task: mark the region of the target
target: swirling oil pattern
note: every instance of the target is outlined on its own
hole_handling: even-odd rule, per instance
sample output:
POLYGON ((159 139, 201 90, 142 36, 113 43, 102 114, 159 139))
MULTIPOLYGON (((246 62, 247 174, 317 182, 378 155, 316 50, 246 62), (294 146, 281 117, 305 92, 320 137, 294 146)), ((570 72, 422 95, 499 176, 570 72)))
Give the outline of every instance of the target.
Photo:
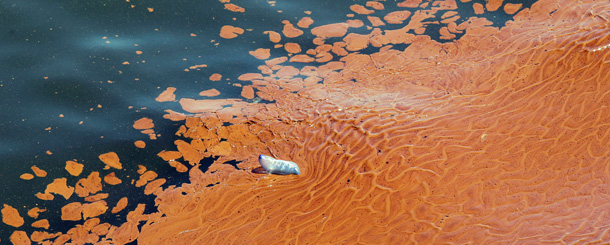
MULTIPOLYGON (((476 19, 466 28, 464 36, 455 42, 441 44, 428 38, 413 37, 411 45, 403 51, 387 48, 369 55, 349 53, 339 61, 293 71, 309 78, 321 77, 321 82, 311 84, 292 77, 289 66, 280 67, 272 74, 254 76, 253 87, 274 103, 241 107, 247 118, 235 119, 226 112, 200 114, 201 118, 187 121, 185 135, 194 147, 203 137, 193 133, 204 127, 229 142, 231 152, 217 161, 238 160, 241 168, 255 167, 255 156, 250 153, 271 151, 283 158, 302 163, 302 176, 262 177, 214 165, 210 173, 191 172, 192 184, 162 192, 157 200, 162 218, 151 220, 141 228, 140 240, 144 245, 187 241, 192 244, 210 243, 383 243, 388 244, 411 243, 572 243, 588 241, 609 242, 610 125, 610 50, 610 3, 597 1, 541 1, 517 14, 503 29, 489 27, 486 20, 476 19), (224 127, 213 126, 215 118, 229 118, 232 125, 224 127), (223 184, 208 188, 200 188, 217 180, 223 184)), ((369 43, 380 42, 392 32, 387 31, 377 39, 368 36, 369 43)))
MULTIPOLYGON (((145 213, 144 203, 131 210, 121 226, 100 224, 95 208, 87 209, 76 204, 61 210, 67 215, 74 209, 87 220, 66 234, 35 234, 39 242, 123 244, 137 240, 138 244, 353 244, 357 243, 374 244, 473 244, 610 243, 610 232, 610 40, 610 1, 588 1, 541 0, 527 7, 495 0, 468 5, 476 15, 489 10, 515 14, 501 29, 485 18, 473 17, 456 25, 456 0, 432 1, 408 0, 400 3, 377 1, 348 7, 357 14, 368 16, 367 31, 351 32, 364 24, 347 17, 345 22, 323 25, 304 18, 296 24, 285 20, 283 30, 269 30, 270 43, 250 53, 261 60, 260 73, 241 74, 243 99, 178 99, 184 113, 168 109, 165 118, 184 123, 176 133, 175 147, 158 154, 179 172, 189 171, 190 183, 162 188, 165 180, 153 173, 139 178, 147 193, 156 195, 157 212, 145 213), (256 173, 259 153, 298 163, 301 175, 269 175, 256 173), (306 31, 315 35, 314 48, 307 50, 291 40, 306 31), (447 25, 439 28, 440 38, 430 38, 426 20, 447 25), (406 10, 383 14, 384 5, 396 4, 406 10), (199 168, 202 160, 213 157, 214 163, 206 169, 199 168), (408 11, 416 7, 429 7, 427 11, 408 11)), ((237 38, 245 32, 241 27, 226 25, 220 35, 224 38, 237 38)), ((116 154, 109 153, 99 157, 112 168, 122 167, 116 154)), ((175 88, 168 88, 156 100, 173 102, 175 88)), ((25 232, 14 232, 12 242, 30 240, 25 232)), ((3 217, 15 217, 13 208, 4 206, 3 217)), ((226 8, 244 11, 233 3, 226 8)), ((93 174, 87 178, 92 182, 101 177, 93 174)), ((220 80, 222 76, 216 73, 209 80, 220 80)), ((16 218, 3 222, 23 223, 16 218)), ((206 96, 219 91, 203 91, 206 96)))

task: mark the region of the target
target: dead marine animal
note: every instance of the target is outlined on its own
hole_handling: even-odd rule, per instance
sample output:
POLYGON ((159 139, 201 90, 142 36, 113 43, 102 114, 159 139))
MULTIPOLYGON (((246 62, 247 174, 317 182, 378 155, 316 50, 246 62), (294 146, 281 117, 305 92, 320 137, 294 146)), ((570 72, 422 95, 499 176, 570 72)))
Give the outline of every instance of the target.
POLYGON ((265 169, 267 173, 273 174, 286 175, 293 174, 298 175, 300 174, 300 170, 297 164, 293 162, 289 161, 276 159, 272 157, 260 154, 258 159, 261 166, 265 169))

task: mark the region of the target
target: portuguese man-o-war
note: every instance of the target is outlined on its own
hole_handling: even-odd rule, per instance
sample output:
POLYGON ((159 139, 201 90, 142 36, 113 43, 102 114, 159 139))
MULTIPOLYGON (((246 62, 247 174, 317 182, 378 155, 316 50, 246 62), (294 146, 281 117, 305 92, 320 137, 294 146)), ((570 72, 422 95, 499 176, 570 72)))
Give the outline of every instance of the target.
POLYGON ((267 173, 272 174, 287 175, 291 174, 300 175, 300 170, 297 164, 293 162, 289 161, 276 159, 272 157, 260 154, 258 159, 261 166, 265 169, 267 173))

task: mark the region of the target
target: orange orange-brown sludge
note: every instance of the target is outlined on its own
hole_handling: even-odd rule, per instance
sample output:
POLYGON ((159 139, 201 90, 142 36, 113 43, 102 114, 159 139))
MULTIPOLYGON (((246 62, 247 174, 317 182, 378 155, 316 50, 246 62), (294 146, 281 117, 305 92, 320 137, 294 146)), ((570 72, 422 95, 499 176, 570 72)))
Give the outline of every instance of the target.
POLYGON ((141 140, 138 140, 134 142, 134 145, 138 148, 144 148, 146 147, 146 143, 145 142, 141 140))
POLYGON ((32 166, 31 168, 33 172, 34 172, 37 177, 46 177, 47 173, 47 172, 41 169, 36 166, 32 166))
MULTIPOLYGON (((465 32, 464 36, 454 42, 440 44, 428 37, 410 32, 422 28, 423 13, 414 12, 403 29, 380 32, 373 29, 364 39, 366 44, 382 48, 369 56, 351 51, 340 60, 298 70, 298 75, 319 80, 293 90, 286 89, 305 80, 292 74, 280 77, 276 68, 273 74, 249 75, 257 95, 272 100, 271 104, 250 104, 231 112, 247 116, 242 121, 234 119, 228 127, 216 123, 222 116, 218 109, 208 114, 207 104, 188 104, 186 108, 202 123, 187 122, 183 142, 204 153, 223 143, 232 146, 230 155, 221 155, 204 174, 196 168, 190 169, 191 183, 160 192, 157 202, 162 220, 151 217, 140 233, 139 242, 144 244, 192 242, 222 243, 271 242, 306 243, 483 243, 610 241, 610 228, 607 224, 610 206, 610 106, 610 50, 603 48, 610 44, 608 3, 582 0, 576 8, 573 2, 540 1, 528 9, 523 9, 502 29, 491 27, 488 20, 473 18, 461 26, 448 26, 446 34, 465 32), (302 172, 301 176, 270 176, 253 174, 250 170, 259 166, 256 159, 259 152, 298 162, 302 172), (404 51, 394 50, 390 45, 397 43, 411 44, 404 51), (222 163, 237 159, 239 170, 222 163), (205 137, 190 132, 206 132, 205 137), (204 187, 217 181, 223 184, 204 187), (196 148, 202 141, 205 148, 196 148), (223 141, 210 141, 217 137, 223 141)), ((513 11, 514 6, 502 7, 502 1, 488 1, 486 11, 513 11)), ((351 6, 359 14, 372 14, 382 8, 370 3, 375 12, 363 6, 351 6)), ((421 4, 451 8, 451 0, 421 4)), ((405 6, 422 1, 405 1, 405 6)))
POLYGON ((33 217, 31 218, 37 219, 39 214, 39 213, 44 212, 47 210, 45 209, 41 209, 37 207, 35 207, 31 209, 27 212, 28 216, 33 217))
POLYGON ((23 225, 24 224, 24 220, 19 213, 18 210, 11 206, 6 204, 4 204, 2 209, 0 210, 1 212, 2 218, 2 222, 8 225, 15 227, 19 227, 23 225))
POLYGON ((236 37, 244 33, 244 29, 241 28, 228 25, 226 25, 222 27, 220 31, 220 36, 223 38, 227 39, 231 39, 236 37))
POLYGON ((225 9, 227 9, 233 12, 245 12, 245 9, 241 7, 234 4, 229 4, 231 3, 224 5, 225 9))
MULTIPOLYGON (((185 121, 176 134, 175 147, 158 154, 179 172, 189 171, 190 183, 162 188, 166 180, 142 165, 136 185, 143 187, 145 194, 155 194, 158 212, 144 214, 145 204, 137 204, 136 210, 126 210, 126 223, 117 227, 101 221, 97 217, 112 207, 110 213, 120 213, 127 205, 127 197, 107 205, 104 193, 88 196, 85 202, 71 200, 62 210, 66 220, 87 220, 65 234, 31 233, 32 241, 57 237, 55 243, 111 242, 120 244, 136 240, 142 244, 191 243, 373 243, 378 244, 439 243, 541 243, 610 242, 609 212, 610 208, 610 85, 610 32, 610 3, 595 1, 539 1, 528 10, 496 0, 480 6, 482 11, 501 11, 516 13, 514 20, 499 30, 484 18, 473 18, 459 25, 455 23, 459 15, 445 11, 441 19, 448 25, 438 31, 444 39, 453 39, 459 34, 465 34, 455 42, 439 43, 425 35, 426 19, 436 16, 438 10, 456 10, 456 1, 434 1, 408 0, 397 5, 406 8, 431 5, 433 10, 385 13, 390 3, 351 6, 355 13, 384 19, 389 24, 403 23, 401 29, 383 30, 373 27, 368 34, 350 33, 351 29, 368 25, 359 20, 314 27, 284 22, 285 43, 276 31, 269 45, 290 43, 305 30, 315 34, 317 47, 291 57, 266 57, 260 73, 242 74, 242 96, 247 100, 262 98, 271 103, 249 103, 242 99, 179 99, 185 114, 168 110, 167 119, 185 121), (303 174, 284 176, 256 174, 258 153, 297 162, 303 174), (218 157, 204 173, 198 167, 203 158, 218 157), (358 52, 369 47, 380 48, 370 55, 358 52), (395 44, 409 44, 405 50, 394 49, 395 44)), ((101 176, 95 172, 77 182, 77 197, 100 192, 101 176)), ((74 190, 61 179, 40 196, 47 198, 55 193, 69 197, 74 190)), ((123 169, 117 153, 110 152, 99 156, 108 168, 123 169)), ((123 182, 113 174, 103 173, 105 183, 113 185, 123 182)), ((17 231, 11 239, 29 241, 27 234, 17 231)))
MULTIPOLYGON (((115 152, 109 152, 107 153, 106 153, 99 155, 99 159, 106 164, 105 169, 109 169, 111 167, 118 169, 122 169, 122 164, 118 156, 115 152)), ((152 120, 151 123, 152 125, 152 120)))
POLYGON ((222 75, 217 73, 212 74, 209 78, 212 81, 220 81, 222 77, 222 75))
POLYGON ((84 167, 84 165, 79 163, 75 161, 66 161, 66 166, 65 168, 71 175, 76 176, 80 175, 81 174, 84 167))
POLYGON ((218 90, 214 89, 208 89, 210 90, 206 90, 199 93, 200 96, 213 97, 221 94, 220 93, 218 90))
POLYGON ((167 87, 155 100, 158 102, 164 102, 173 101, 175 100, 175 96, 174 92, 176 91, 176 88, 172 87, 167 87))

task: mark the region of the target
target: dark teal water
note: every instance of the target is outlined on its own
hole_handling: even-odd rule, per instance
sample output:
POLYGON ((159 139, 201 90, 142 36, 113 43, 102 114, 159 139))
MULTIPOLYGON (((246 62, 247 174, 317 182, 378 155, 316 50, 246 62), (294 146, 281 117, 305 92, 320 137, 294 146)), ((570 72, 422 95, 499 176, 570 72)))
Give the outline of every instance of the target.
MULTIPOLYGON (((51 222, 50 232, 64 231, 80 222, 64 222, 59 219, 59 209, 67 203, 77 201, 74 196, 68 201, 57 195, 54 201, 41 201, 33 195, 42 191, 54 178, 67 177, 70 186, 93 171, 100 171, 104 165, 97 156, 111 150, 120 155, 125 171, 114 171, 125 181, 127 176, 136 176, 137 164, 143 164, 168 180, 165 186, 188 181, 187 174, 177 172, 155 155, 165 149, 173 150, 174 133, 180 124, 162 118, 163 110, 170 109, 182 111, 177 103, 158 103, 153 100, 167 87, 177 87, 176 98, 197 98, 200 91, 215 88, 222 92, 217 98, 239 98, 241 89, 225 82, 212 82, 207 79, 212 73, 219 73, 234 82, 240 74, 258 71, 256 67, 262 63, 247 53, 253 49, 273 47, 263 32, 269 30, 282 32, 281 20, 290 20, 293 24, 306 15, 302 11, 312 11, 310 17, 316 21, 312 27, 344 21, 351 4, 365 5, 366 1, 279 1, 273 6, 261 0, 232 2, 246 9, 245 13, 229 12, 220 1, 108 1, 94 0, 82 1, 0 0, 0 204, 8 204, 19 209, 27 224, 19 229, 29 232, 35 230, 28 225, 35 220, 26 215, 27 210, 36 206, 50 210, 41 214, 39 219, 46 218, 51 222), (133 121, 143 117, 154 119, 156 132, 163 136, 153 142, 132 127, 133 121), (236 38, 228 40, 219 37, 220 27, 227 24, 251 30, 236 38), (72 177, 64 170, 65 161, 74 159, 86 166, 80 177, 72 177), (33 164, 47 171, 49 176, 26 181, 19 178, 22 173, 30 173, 33 164), (207 63, 207 68, 185 72, 186 67, 207 63), (132 146, 135 140, 147 141, 146 149, 139 149, 132 146), (131 65, 121 65, 125 60, 131 65)), ((130 200, 129 209, 139 202, 153 204, 152 197, 143 195, 141 188, 120 189, 105 185, 103 192, 111 194, 107 201, 111 207, 126 194, 130 200)), ((494 22, 494 26, 501 27, 512 17, 500 11, 484 16, 494 22)), ((466 3, 458 1, 459 11, 463 21, 474 15, 472 4, 482 0, 466 3)), ((312 47, 312 36, 307 34, 290 41, 299 43, 304 51, 312 47)), ((0 223, 0 238, 4 243, 15 228, 0 223)), ((106 214, 101 216, 104 221, 119 224, 125 217, 106 214)), ((440 24, 428 26, 427 34, 438 40, 440 24)), ((385 1, 386 13, 396 10, 395 1, 385 1)), ((361 52, 366 53, 376 52, 375 47, 361 52)), ((272 50, 272 55, 283 55, 280 51, 272 50)), ((523 7, 529 7, 534 1, 527 1, 523 7)), ((365 27, 354 32, 367 33, 365 27)), ((382 28, 396 28, 398 25, 387 25, 382 28)), ((356 16, 367 23, 366 16, 356 16)), ((154 210, 153 205, 147 205, 148 211, 154 210)), ((205 159, 206 163, 211 163, 213 159, 205 159)), ((504 1, 517 3, 522 1, 504 1)))

